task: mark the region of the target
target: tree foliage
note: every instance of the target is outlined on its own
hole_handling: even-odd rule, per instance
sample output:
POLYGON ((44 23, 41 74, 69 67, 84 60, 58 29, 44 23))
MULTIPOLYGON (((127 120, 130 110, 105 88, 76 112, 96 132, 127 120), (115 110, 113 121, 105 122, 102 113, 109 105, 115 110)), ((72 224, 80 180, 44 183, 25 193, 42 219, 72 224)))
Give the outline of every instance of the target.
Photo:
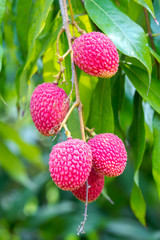
MULTIPOLYGON (((120 60, 119 69, 116 75, 110 79, 102 79, 87 75, 77 67, 80 96, 84 109, 85 125, 90 128, 94 128, 96 133, 109 132, 115 133, 125 142, 128 154, 127 166, 123 175, 117 178, 106 178, 104 192, 97 201, 88 206, 88 219, 85 227, 86 233, 82 239, 160 239, 159 227, 160 217, 158 204, 160 195, 160 25, 160 0, 106 0, 84 0, 71 0, 75 19, 81 29, 87 32, 100 31, 109 36, 118 49, 120 60), (114 206, 105 198, 106 194, 115 202, 114 206), (141 226, 146 224, 148 228, 141 226)), ((51 137, 47 138, 40 135, 35 128, 31 119, 29 108, 30 97, 35 87, 42 82, 52 82, 60 69, 58 62, 56 42, 58 34, 63 24, 58 0, 0 0, 0 142, 0 239, 26 240, 31 239, 59 239, 74 240, 82 238, 75 235, 77 227, 82 218, 83 204, 74 198, 71 193, 59 190, 51 180, 48 170, 48 160, 51 149, 54 144, 67 139, 63 129, 53 142, 51 137)), ((80 126, 77 109, 74 109, 68 120, 68 127, 74 138, 81 138, 80 126)), ((64 61, 66 83, 60 85, 69 95, 72 85, 71 78, 72 74, 69 54, 64 61)), ((68 50, 68 42, 65 32, 60 36, 59 49, 61 56, 68 50)), ((71 103, 75 102, 75 91, 70 95, 71 103)), ((76 38, 81 34, 76 31, 76 38)), ((72 26, 69 27, 72 33, 72 26)))

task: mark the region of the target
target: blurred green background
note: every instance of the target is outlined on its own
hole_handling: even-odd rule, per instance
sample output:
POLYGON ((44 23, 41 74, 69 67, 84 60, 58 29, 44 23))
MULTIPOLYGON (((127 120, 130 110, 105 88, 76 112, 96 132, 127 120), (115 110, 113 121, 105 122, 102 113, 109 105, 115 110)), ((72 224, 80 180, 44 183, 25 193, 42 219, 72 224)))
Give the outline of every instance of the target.
MULTIPOLYGON (((3 13, 3 6, 7 1, 0 34, 0 53, 1 58, 0 73, 0 240, 76 240, 80 239, 95 240, 160 240, 160 202, 152 173, 152 154, 154 138, 153 130, 153 117, 154 111, 145 100, 138 108, 136 102, 144 100, 135 92, 135 88, 120 67, 119 73, 112 80, 111 85, 105 87, 110 89, 111 99, 115 121, 115 131, 125 142, 128 154, 128 160, 126 168, 123 174, 116 178, 106 178, 104 191, 96 201, 88 205, 88 217, 85 227, 86 235, 76 236, 77 229, 83 219, 84 205, 69 192, 58 189, 49 176, 48 165, 49 154, 53 145, 66 139, 64 131, 52 142, 52 137, 43 137, 36 129, 30 116, 29 105, 30 96, 36 86, 44 81, 53 80, 53 74, 57 73, 57 60, 52 59, 55 55, 55 43, 56 37, 62 23, 60 18, 58 1, 43 1, 15 0, 4 1, 0 0, 1 12, 0 18, 3 13), (136 116, 144 112, 143 126, 145 130, 145 150, 142 156, 143 160, 140 170, 139 179, 140 185, 147 207, 145 228, 135 217, 130 206, 130 199, 134 180, 134 155, 132 149, 133 135, 138 132, 136 116), (123 95, 120 102, 121 107, 117 106, 118 94, 123 95), (33 3, 35 4, 29 16, 28 11, 33 3), (118 91, 121 84, 123 84, 122 93, 118 91), (49 10, 44 17, 47 5, 49 10), (31 41, 28 48, 26 42, 31 41), (42 26, 38 25, 40 19, 42 26), (122 82, 118 83, 120 77, 122 82), (24 67, 27 61, 26 70, 24 67)), ((88 126, 94 127, 93 115, 94 93, 95 88, 102 89, 103 80, 90 77, 78 70, 80 91, 82 102, 87 104, 84 107, 85 118, 88 126)), ((87 13, 81 14, 84 10, 79 0, 73 1, 75 13, 81 26, 90 31, 94 30, 95 26, 88 18, 87 13)), ((77 110, 75 110, 69 120, 68 125, 73 137, 80 137, 80 131, 77 110)), ((68 48, 65 36, 61 38, 61 52, 68 48)), ((69 81, 69 85, 59 85, 69 93, 71 84, 69 81)), ((141 213, 141 203, 136 199, 136 205, 141 213)), ((66 74, 66 80, 70 79, 71 74, 69 70, 66 74)), ((66 68, 70 70, 69 59, 65 63, 66 68)), ((138 15, 137 21, 145 16, 138 15)), ((137 10, 141 11, 140 6, 136 5, 137 10)), ((159 122, 154 128, 159 129, 159 122)), ((73 102, 75 97, 73 92, 72 98, 73 102)), ((140 131, 138 137, 144 134, 140 131)), ((155 67, 152 74, 156 74, 155 67)))

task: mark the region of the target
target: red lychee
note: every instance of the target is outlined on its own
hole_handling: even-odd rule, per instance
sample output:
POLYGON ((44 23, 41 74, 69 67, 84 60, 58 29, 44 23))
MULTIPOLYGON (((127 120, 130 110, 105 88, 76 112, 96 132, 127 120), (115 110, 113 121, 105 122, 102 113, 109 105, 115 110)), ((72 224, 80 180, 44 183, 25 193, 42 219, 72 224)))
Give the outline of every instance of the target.
POLYGON ((72 191, 80 187, 87 179, 91 170, 92 162, 92 153, 89 145, 83 141, 79 139, 67 139, 69 140, 56 144, 52 149, 49 159, 49 170, 51 174, 52 179, 58 187, 64 190, 72 191))
POLYGON ((53 135, 58 131, 59 127, 58 125, 62 122, 66 115, 69 109, 69 103, 67 99, 67 95, 64 90, 58 87, 57 84, 53 83, 42 83, 36 87, 31 97, 30 106, 30 110, 32 119, 36 127, 42 135, 49 136, 53 135))
POLYGON ((92 151, 93 161, 92 160, 93 167, 97 172, 107 176, 110 177, 114 177, 119 175, 122 174, 125 168, 127 159, 127 153, 124 145, 121 139, 117 136, 113 134, 109 133, 103 133, 105 134, 100 134, 95 136, 87 142, 90 146, 92 151))
POLYGON ((115 75, 115 74, 118 70, 119 60, 119 56, 116 48, 113 42, 105 34, 98 32, 92 32, 90 33, 82 34, 81 36, 76 39, 75 40, 72 47, 73 47, 73 52, 74 60, 77 66, 82 70, 88 74, 91 75, 98 77, 105 78, 109 78, 115 75))
MULTIPOLYGON (((95 201, 99 196, 103 189, 104 185, 104 175, 97 173, 92 167, 92 169, 88 178, 88 186, 89 184, 88 193, 88 203, 95 201)), ((73 193, 75 197, 84 202, 86 201, 86 184, 84 183, 81 187, 71 192, 73 193)))

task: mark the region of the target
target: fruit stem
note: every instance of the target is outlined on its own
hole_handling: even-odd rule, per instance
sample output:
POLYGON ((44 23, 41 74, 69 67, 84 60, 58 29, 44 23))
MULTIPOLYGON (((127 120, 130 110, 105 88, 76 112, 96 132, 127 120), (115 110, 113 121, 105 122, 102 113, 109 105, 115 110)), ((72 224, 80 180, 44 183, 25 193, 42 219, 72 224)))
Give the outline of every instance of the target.
POLYGON ((78 32, 82 34, 87 33, 82 29, 80 28, 74 18, 73 10, 71 2, 71 0, 68 0, 69 7, 71 19, 71 23, 73 27, 73 35, 75 38, 74 26, 76 28, 78 32))
POLYGON ((86 196, 85 207, 84 220, 85 221, 81 222, 81 226, 79 227, 77 231, 77 235, 80 235, 80 233, 85 233, 84 228, 85 223, 87 219, 87 215, 88 217, 87 212, 88 198, 88 187, 89 189, 88 181, 86 181, 86 196))
POLYGON ((68 128, 66 124, 64 124, 63 127, 64 127, 67 138, 73 137, 71 135, 71 133, 68 128))
POLYGON ((87 127, 85 127, 85 130, 93 137, 97 134, 94 132, 94 128, 90 129, 87 127))
MULTIPOLYGON (((78 111, 79 115, 80 125, 82 139, 85 143, 86 142, 84 125, 83 112, 83 106, 81 102, 80 97, 78 85, 77 73, 76 70, 73 57, 72 43, 72 39, 69 27, 69 21, 70 23, 68 16, 66 0, 59 0, 59 1, 61 12, 63 22, 63 26, 65 30, 67 36, 69 48, 71 51, 70 55, 71 57, 72 79, 71 77, 72 84, 75 83, 75 87, 76 101, 71 108, 62 123, 61 128, 65 122, 66 123, 67 120, 69 116, 75 107, 78 107, 78 111)), ((78 231, 78 234, 84 232, 84 227, 87 217, 88 196, 88 181, 86 181, 86 197, 85 210, 84 219, 82 223, 81 221, 81 226, 78 231)), ((70 13, 72 14, 71 19, 72 21, 72 17, 74 19, 73 11, 72 6, 70 1, 69 0, 70 13)))

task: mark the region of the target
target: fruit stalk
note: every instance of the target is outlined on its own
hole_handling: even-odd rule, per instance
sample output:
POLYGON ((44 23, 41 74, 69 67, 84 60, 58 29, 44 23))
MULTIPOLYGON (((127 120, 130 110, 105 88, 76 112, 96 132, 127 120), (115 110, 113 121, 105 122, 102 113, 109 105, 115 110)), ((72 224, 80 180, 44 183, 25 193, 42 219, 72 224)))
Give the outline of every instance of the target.
MULTIPOLYGON (((77 74, 73 58, 73 56, 72 41, 71 43, 72 38, 69 27, 69 22, 70 22, 68 17, 66 0, 59 0, 59 1, 61 12, 63 22, 63 26, 65 30, 67 36, 70 53, 71 58, 71 62, 72 76, 71 81, 75 83, 75 88, 76 100, 75 104, 77 105, 79 115, 80 125, 82 139, 85 143, 86 142, 85 133, 85 129, 83 115, 83 106, 81 102, 80 97, 79 91, 78 84, 77 74)), ((87 217, 88 196, 88 181, 86 181, 86 197, 85 208, 84 219, 82 223, 81 221, 81 226, 79 227, 78 232, 77 234, 84 233, 84 227, 87 217)), ((72 20, 74 19, 73 14, 72 8, 71 5, 71 1, 69 7, 70 7, 70 11, 72 14, 72 20)))

